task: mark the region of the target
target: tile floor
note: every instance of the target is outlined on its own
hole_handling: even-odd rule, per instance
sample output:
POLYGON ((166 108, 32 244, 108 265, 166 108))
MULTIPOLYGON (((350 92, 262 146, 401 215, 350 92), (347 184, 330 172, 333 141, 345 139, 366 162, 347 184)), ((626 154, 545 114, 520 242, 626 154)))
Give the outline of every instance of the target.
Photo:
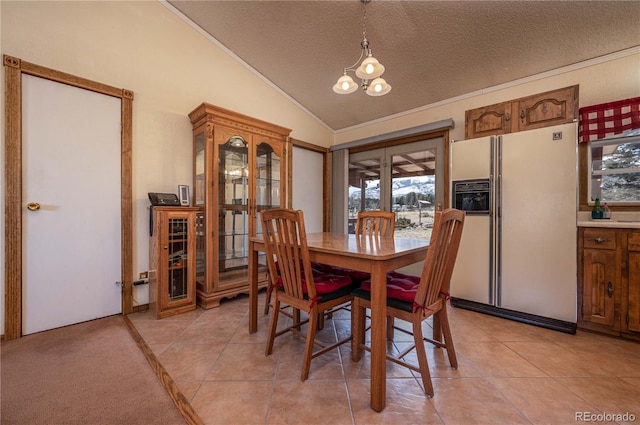
MULTIPOLYGON (((581 423, 575 416, 581 412, 635 415, 635 422, 640 424, 640 344, 579 331, 575 336, 450 307, 450 319, 459 365, 457 370, 450 368, 444 350, 431 348, 428 352, 435 393, 434 398, 426 398, 418 379, 408 370, 387 362, 387 406, 381 414, 369 408, 369 371, 368 352, 358 364, 350 361, 350 347, 345 345, 312 361, 309 380, 300 382, 303 339, 289 334, 277 338, 272 356, 264 355, 268 316, 260 315, 259 332, 248 334, 248 296, 223 301, 220 307, 209 310, 200 309, 158 321, 147 311, 128 316, 205 424, 528 424, 560 424, 581 423)), ((320 339, 331 340, 349 331, 349 315, 341 312, 326 322, 326 327, 320 334, 320 339)), ((397 332, 392 350, 406 344, 407 337, 397 332)), ((609 416, 602 423, 625 423, 619 418, 609 416)), ((262 292, 259 303, 261 309, 264 301, 262 292)))

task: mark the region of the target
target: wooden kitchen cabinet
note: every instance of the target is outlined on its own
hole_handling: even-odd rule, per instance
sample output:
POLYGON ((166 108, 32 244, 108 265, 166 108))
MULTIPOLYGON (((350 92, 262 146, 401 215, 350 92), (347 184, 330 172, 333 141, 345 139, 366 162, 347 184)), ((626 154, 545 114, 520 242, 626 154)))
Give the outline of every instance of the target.
MULTIPOLYGON (((248 277, 248 259, 249 237, 262 235, 260 212, 266 209, 288 206, 287 198, 290 170, 288 155, 290 148, 289 134, 291 130, 208 104, 204 103, 189 114, 193 129, 194 155, 194 205, 204 207, 197 219, 202 231, 197 238, 197 259, 196 272, 197 304, 206 309, 218 306, 221 300, 249 292, 248 277)), ((267 281, 266 263, 262 255, 259 259, 259 287, 266 287, 267 281)))
POLYGON ((465 135, 466 139, 505 134, 573 122, 578 116, 578 85, 568 87, 496 104, 465 111, 465 135))
POLYGON ((578 241, 578 328, 590 330, 640 340, 640 231, 631 229, 597 228, 579 228, 578 241))
POLYGON ((152 210, 152 217, 149 253, 150 257, 149 262, 150 271, 149 276, 149 308, 158 319, 196 309, 195 297, 196 233, 196 215, 200 208, 188 207, 162 207, 154 206, 152 210))

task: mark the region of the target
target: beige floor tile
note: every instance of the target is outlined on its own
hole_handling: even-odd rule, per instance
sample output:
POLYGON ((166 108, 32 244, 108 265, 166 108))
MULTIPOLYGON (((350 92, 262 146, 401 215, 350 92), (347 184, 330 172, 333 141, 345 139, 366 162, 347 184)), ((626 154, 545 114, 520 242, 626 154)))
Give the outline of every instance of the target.
POLYGON ((501 342, 475 342, 463 341, 456 344, 456 352, 465 358, 482 376, 489 377, 540 377, 547 376, 545 373, 501 342))
POLYGON ((633 413, 636 417, 636 421, 640 421, 640 379, 627 379, 604 377, 594 377, 582 378, 573 377, 569 378, 557 378, 557 381, 602 412, 616 414, 633 413))
POLYGON ((265 424, 270 407, 270 402, 272 395, 272 381, 208 381, 203 383, 193 398, 191 404, 204 423, 208 425, 214 425, 265 424))
POLYGON ((527 419, 485 379, 474 378, 454 379, 438 379, 433 380, 435 394, 431 401, 439 415, 445 424, 531 424, 527 419))
POLYGON ((345 380, 329 381, 309 380, 304 382, 296 381, 277 381, 273 388, 273 396, 271 401, 267 423, 276 425, 287 424, 322 424, 349 425, 353 423, 351 411, 347 395, 345 380))
POLYGON ((265 356, 263 344, 228 344, 222 351, 211 368, 206 377, 206 381, 215 380, 222 380, 227 381, 244 380, 248 381, 257 380, 273 380, 276 372, 277 362, 277 356, 265 356))
POLYGON ((599 364, 595 364, 567 349, 555 343, 542 341, 540 342, 508 342, 504 344, 550 376, 558 377, 567 376, 608 376, 607 372, 601 368, 599 364))
POLYGON ((556 424, 561 425, 575 422, 577 412, 596 411, 595 407, 576 395, 567 391, 566 387, 559 383, 553 378, 489 378, 488 381, 531 422, 537 424, 556 424))
POLYGON ((200 344, 173 344, 164 351, 158 358, 165 368, 167 372, 176 382, 187 381, 203 381, 224 347, 223 345, 200 344))
MULTIPOLYGON (((222 302, 219 307, 208 310, 200 309, 158 321, 150 312, 139 312, 129 316, 144 339, 174 380, 180 390, 206 424, 436 424, 516 424, 520 423, 553 424, 575 423, 575 411, 618 413, 632 412, 640 421, 640 344, 581 331, 574 335, 557 332, 448 306, 449 315, 459 366, 457 370, 450 367, 446 350, 426 346, 435 395, 432 399, 424 394, 419 374, 387 361, 387 404, 382 413, 370 410, 370 353, 364 352, 361 362, 352 362, 350 343, 312 360, 309 380, 300 382, 304 338, 289 334, 277 338, 272 356, 264 356, 270 316, 262 314, 264 291, 259 298, 258 333, 248 334, 248 298, 245 294, 222 302)), ((350 334, 350 312, 340 310, 325 322, 325 328, 317 335, 322 341, 334 341, 350 334)), ((413 338, 396 331, 394 339, 388 343, 388 349, 397 352, 413 338)), ((422 323, 426 335, 431 336, 431 319, 422 323)), ((284 328, 291 320, 285 317, 279 327, 284 328)), ((401 320, 398 325, 408 327, 401 320)))

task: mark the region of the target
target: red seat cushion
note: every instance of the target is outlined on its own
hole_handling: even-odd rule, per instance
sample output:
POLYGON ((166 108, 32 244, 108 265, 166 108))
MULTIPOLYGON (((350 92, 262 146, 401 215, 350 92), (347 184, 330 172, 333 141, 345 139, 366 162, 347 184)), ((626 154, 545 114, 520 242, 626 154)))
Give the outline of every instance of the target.
MULTIPOLYGON (((352 280, 347 276, 343 276, 320 272, 316 270, 313 271, 314 282, 317 294, 320 295, 329 294, 352 284, 352 280)), ((304 278, 302 282, 303 286, 303 291, 306 295, 308 291, 304 278)), ((281 276, 278 280, 278 286, 282 288, 282 279, 281 276)))
POLYGON ((361 282, 365 280, 370 278, 370 273, 340 267, 316 262, 312 262, 312 268, 320 272, 350 277, 354 282, 361 282))
MULTIPOLYGON (((407 302, 413 302, 419 285, 420 277, 405 274, 393 271, 387 274, 387 297, 407 302)), ((361 289, 368 291, 371 289, 371 280, 369 279, 361 283, 361 289)))

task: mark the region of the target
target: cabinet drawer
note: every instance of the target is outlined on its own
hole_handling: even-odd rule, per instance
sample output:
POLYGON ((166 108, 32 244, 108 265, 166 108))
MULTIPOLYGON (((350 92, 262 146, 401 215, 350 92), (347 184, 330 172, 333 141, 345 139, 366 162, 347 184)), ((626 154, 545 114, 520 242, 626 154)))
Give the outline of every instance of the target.
POLYGON ((640 252, 640 232, 630 232, 628 235, 628 249, 629 251, 640 252))
POLYGON ((584 228, 584 239, 583 244, 585 249, 601 249, 616 250, 616 231, 611 229, 606 229, 584 228))

